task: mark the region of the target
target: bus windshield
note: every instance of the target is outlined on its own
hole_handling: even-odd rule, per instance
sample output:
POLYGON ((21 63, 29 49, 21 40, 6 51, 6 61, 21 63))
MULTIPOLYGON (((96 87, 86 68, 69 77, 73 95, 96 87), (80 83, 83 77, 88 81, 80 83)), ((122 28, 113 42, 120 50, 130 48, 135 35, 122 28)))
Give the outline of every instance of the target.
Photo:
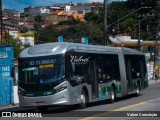
POLYGON ((22 72, 23 76, 22 74, 24 80, 24 84, 41 84, 50 83, 61 79, 64 78, 64 64, 48 64, 44 65, 40 65, 36 67, 32 67, 24 68, 23 67, 22 72))
POLYGON ((19 84, 22 88, 31 89, 37 89, 38 91, 38 87, 43 86, 47 89, 50 85, 52 86, 58 82, 59 82, 65 78, 65 60, 64 58, 60 58, 44 57, 37 57, 39 58, 19 59, 19 84), (37 88, 34 87, 36 86, 37 88))

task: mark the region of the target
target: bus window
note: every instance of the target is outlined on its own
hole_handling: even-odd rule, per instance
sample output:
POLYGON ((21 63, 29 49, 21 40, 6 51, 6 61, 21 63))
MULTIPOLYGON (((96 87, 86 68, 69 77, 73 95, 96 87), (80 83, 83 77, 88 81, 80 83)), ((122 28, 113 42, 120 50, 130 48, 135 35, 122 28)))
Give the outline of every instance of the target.
POLYGON ((107 56, 104 60, 104 71, 103 75, 105 75, 105 77, 106 81, 111 80, 120 80, 120 74, 119 67, 118 56, 111 55, 107 55, 107 56))
POLYGON ((73 79, 71 80, 76 80, 78 82, 85 82, 86 77, 88 74, 88 67, 87 66, 89 65, 85 64, 81 64, 71 63, 71 67, 70 74, 72 76, 69 76, 73 79))
POLYGON ((97 76, 99 83, 103 83, 108 81, 111 80, 120 80, 120 75, 119 66, 118 55, 114 56, 116 55, 106 55, 105 57, 103 56, 104 57, 99 57, 97 63, 97 76))
POLYGON ((103 62, 103 58, 101 57, 98 58, 98 61, 97 61, 98 63, 97 63, 97 67, 96 68, 97 69, 97 78, 98 78, 99 83, 101 83, 104 82, 105 79, 105 75, 102 74, 104 73, 104 62, 103 62), (103 75, 103 76, 102 76, 103 75))

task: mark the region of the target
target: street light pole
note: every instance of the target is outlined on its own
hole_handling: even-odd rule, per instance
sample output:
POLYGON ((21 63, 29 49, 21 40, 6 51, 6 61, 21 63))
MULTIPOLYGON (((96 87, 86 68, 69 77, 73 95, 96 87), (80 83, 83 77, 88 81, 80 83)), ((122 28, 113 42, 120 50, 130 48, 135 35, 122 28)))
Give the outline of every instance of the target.
POLYGON ((140 33, 141 35, 140 30, 140 23, 141 25, 140 21, 141 23, 140 18, 140 14, 139 16, 138 29, 138 50, 142 50, 140 48, 140 33))
POLYGON ((145 18, 141 20, 140 18, 141 16, 139 14, 138 18, 139 16, 138 27, 138 43, 137 47, 138 45, 138 50, 142 51, 141 50, 140 40, 141 38, 141 23, 144 19, 145 21, 145 18))
POLYGON ((154 53, 154 64, 153 75, 153 79, 156 79, 156 56, 158 56, 157 53, 157 46, 159 35, 158 31, 159 29, 160 24, 158 24, 157 29, 156 33, 157 31, 157 35, 155 36, 155 40, 154 53))
POLYGON ((108 4, 108 0, 104 0, 104 7, 105 11, 104 15, 105 13, 104 18, 104 45, 106 46, 108 43, 108 37, 107 39, 108 35, 107 36, 108 31, 107 18, 107 14, 108 10, 107 12, 108 7, 107 2, 108 4))

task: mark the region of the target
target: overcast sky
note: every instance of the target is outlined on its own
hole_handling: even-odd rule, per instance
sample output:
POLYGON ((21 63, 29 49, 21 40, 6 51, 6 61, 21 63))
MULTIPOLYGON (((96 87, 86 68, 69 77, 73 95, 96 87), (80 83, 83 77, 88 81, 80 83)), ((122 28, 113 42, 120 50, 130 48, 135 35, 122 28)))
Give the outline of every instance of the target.
MULTIPOLYGON (((28 6, 51 6, 52 4, 63 3, 68 3, 72 1, 74 3, 84 3, 91 2, 89 3, 94 2, 103 2, 103 0, 2 0, 2 8, 5 9, 3 8, 13 9, 21 11, 23 11, 23 7, 24 8, 28 6)), ((125 0, 108 0, 109 2, 116 1, 127 1, 125 0)))

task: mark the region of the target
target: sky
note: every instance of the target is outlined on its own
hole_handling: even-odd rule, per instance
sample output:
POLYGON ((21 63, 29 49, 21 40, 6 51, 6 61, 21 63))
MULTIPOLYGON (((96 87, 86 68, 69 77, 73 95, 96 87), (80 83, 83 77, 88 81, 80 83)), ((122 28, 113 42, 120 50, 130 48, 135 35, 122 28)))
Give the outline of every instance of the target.
MULTIPOLYGON (((23 8, 30 6, 50 6, 54 4, 63 3, 67 3, 71 2, 76 3, 86 3, 90 2, 88 3, 97 2, 102 2, 105 0, 2 0, 2 6, 3 10, 5 8, 9 9, 13 9, 23 12, 23 8)), ((125 0, 108 0, 109 2, 116 1, 127 1, 125 0)))

